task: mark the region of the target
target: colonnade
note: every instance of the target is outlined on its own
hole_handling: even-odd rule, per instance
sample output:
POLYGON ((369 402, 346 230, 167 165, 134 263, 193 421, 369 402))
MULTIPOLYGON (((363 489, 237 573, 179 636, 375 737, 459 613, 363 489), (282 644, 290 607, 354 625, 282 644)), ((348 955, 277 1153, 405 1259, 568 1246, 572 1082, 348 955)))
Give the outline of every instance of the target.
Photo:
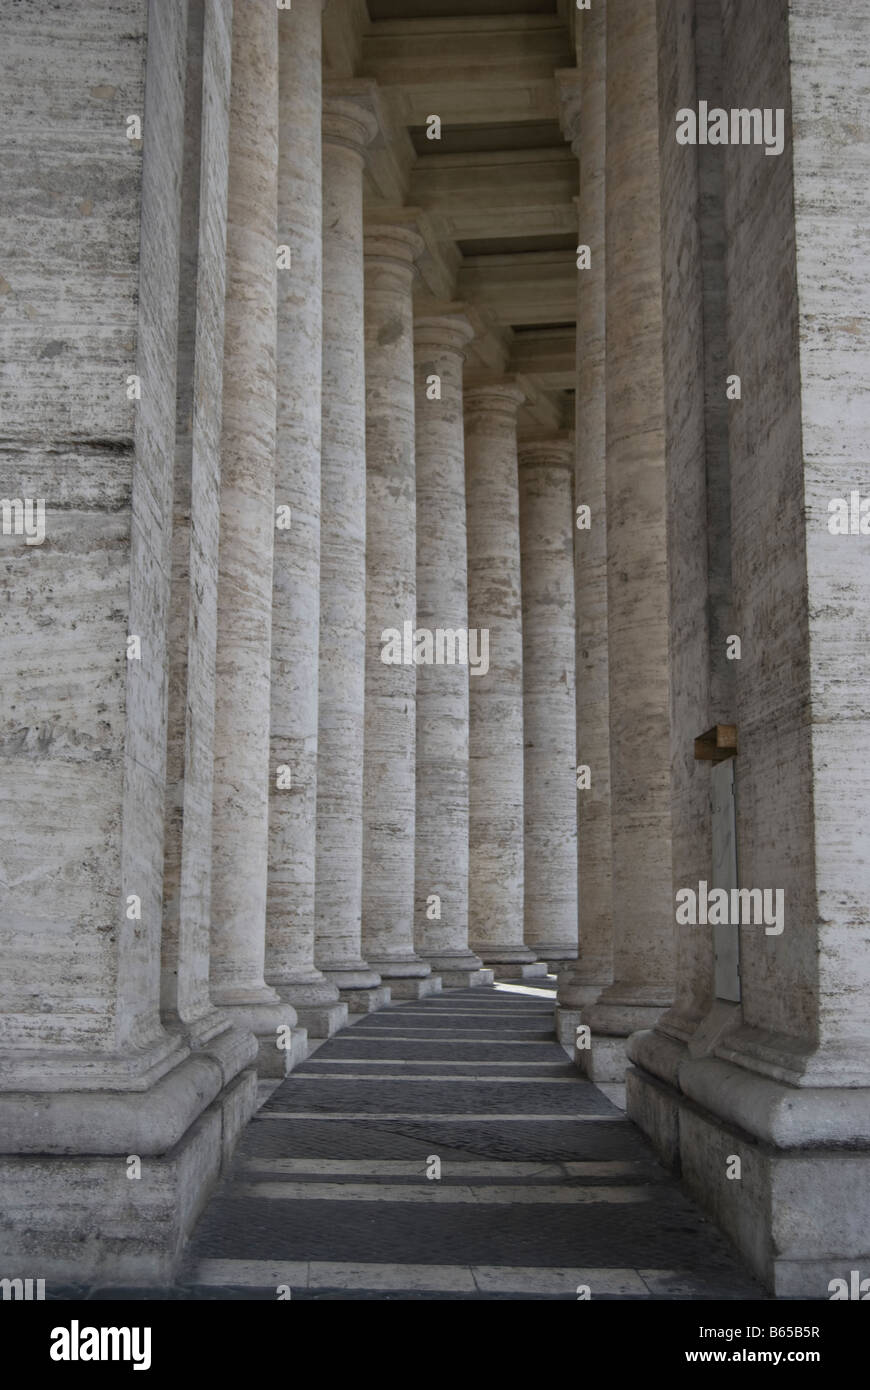
MULTIPOLYGON (((105 453, 131 486, 112 511, 119 567, 108 590, 100 529, 89 554, 63 543, 63 522, 52 522, 54 552, 64 554, 84 600, 114 613, 97 649, 81 653, 89 671, 86 697, 112 711, 106 776, 78 779, 74 819, 41 805, 64 895, 32 873, 29 907, 43 945, 12 975, 4 1002, 7 1132, 14 1253, 41 1247, 40 1278, 67 1269, 87 1212, 46 1195, 28 1154, 64 1153, 70 1182, 98 1174, 104 1211, 125 1213, 124 1252, 99 1237, 84 1263, 113 1259, 113 1277, 165 1277, 207 1189, 255 1106, 257 1078, 280 1078, 352 1015, 449 988, 546 973, 548 962, 576 956, 576 819, 572 747, 562 745, 573 700, 570 437, 517 439, 523 384, 498 372, 465 388, 465 359, 474 331, 468 305, 422 295, 416 266, 426 246, 412 208, 369 206, 363 191, 367 157, 386 140, 375 83, 355 78, 322 81, 322 2, 143 4, 138 44, 129 49, 124 101, 151 114, 138 148, 123 140, 120 161, 142 161, 129 206, 113 208, 114 226, 142 229, 139 255, 123 267, 121 356, 139 387, 82 439, 86 457, 105 453), (127 1184, 123 1160, 132 1153, 150 1165, 148 1189, 127 1184), (546 685, 559 682, 559 725, 548 725, 546 685), (27 1083, 50 1100, 35 1108, 17 1093, 27 1083), (62 970, 56 946, 71 933, 71 958, 62 970)), ((48 471, 66 427, 62 403, 40 423, 48 471)), ((95 45, 105 5, 95 0, 76 11, 79 26, 92 14, 95 45)), ((65 478, 88 495, 87 468, 76 461, 65 478)), ((53 722, 55 693, 44 685, 41 718, 53 722)), ((93 269, 91 317, 98 324, 99 268, 93 269)), ((86 170, 96 188, 107 170, 86 170)))
POLYGON ((853 61, 863 4, 755 6, 748 0, 601 0, 578 17, 577 66, 553 74, 579 175, 575 430, 545 427, 511 361, 512 316, 472 365, 479 305, 421 287, 430 231, 418 208, 387 198, 372 172, 396 133, 372 78, 323 75, 322 0, 84 1, 40 21, 38 7, 11 7, 8 38, 16 77, 32 48, 60 75, 73 42, 84 69, 113 74, 70 91, 71 140, 47 143, 30 127, 58 121, 50 81, 11 100, 10 145, 29 169, 26 204, 3 211, 3 295, 16 329, 3 391, 2 492, 46 499, 46 545, 3 533, 10 620, 4 627, 3 831, 0 1122, 7 1256, 35 1277, 167 1278, 204 1199, 256 1105, 258 1077, 281 1077, 351 1016, 448 988, 559 972, 557 1028, 594 1080, 627 1083, 627 1110, 778 1293, 808 1292, 866 1251, 870 1215, 852 1180, 870 1145, 866 821, 868 572, 859 537, 830 530, 830 504, 867 482, 867 284, 850 227, 867 223, 866 173, 845 135, 820 174, 815 127, 865 130, 869 105, 853 61), (725 988, 719 937, 675 919, 675 893, 726 870, 744 887, 783 891, 783 931, 739 924, 725 988), (673 113, 710 97, 732 106, 781 110, 792 124, 785 151, 680 145, 673 113), (713 812, 709 749, 734 765, 735 800, 713 812), (743 1182, 723 1176, 736 1153, 743 1182))
POLYGON ((564 131, 579 159, 578 242, 591 252, 578 284, 575 488, 590 517, 575 538, 579 800, 579 958, 559 975, 557 1018, 560 1035, 588 1076, 605 1083, 626 1082, 628 1112, 777 1295, 828 1297, 828 1282, 866 1250, 870 1211, 855 1206, 853 1180, 867 1160, 867 1045, 866 855, 854 850, 868 799, 844 764, 867 739, 868 645, 847 617, 870 583, 870 569, 825 518, 867 469, 866 390, 856 391, 859 351, 845 323, 868 317, 866 285, 838 208, 856 212, 856 166, 853 25, 868 26, 860 4, 845 5, 821 49, 822 17, 798 0, 776 10, 704 0, 602 0, 583 16, 577 69, 560 73, 564 131), (779 118, 787 134, 780 150, 749 139, 731 146, 679 144, 674 115, 700 103, 779 118), (722 932, 675 914, 675 903, 714 884, 780 892, 783 916, 766 927, 743 912, 722 932), (834 108, 843 120, 829 182, 820 174, 819 131, 834 108))

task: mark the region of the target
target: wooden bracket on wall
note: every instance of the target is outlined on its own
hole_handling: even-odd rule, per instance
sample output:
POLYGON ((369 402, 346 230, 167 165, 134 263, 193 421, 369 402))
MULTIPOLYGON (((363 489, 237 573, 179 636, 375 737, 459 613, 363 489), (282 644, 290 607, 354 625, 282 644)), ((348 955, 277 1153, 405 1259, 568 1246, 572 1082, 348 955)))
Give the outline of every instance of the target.
POLYGON ((718 763, 737 755, 737 725, 718 724, 694 740, 694 759, 718 763))

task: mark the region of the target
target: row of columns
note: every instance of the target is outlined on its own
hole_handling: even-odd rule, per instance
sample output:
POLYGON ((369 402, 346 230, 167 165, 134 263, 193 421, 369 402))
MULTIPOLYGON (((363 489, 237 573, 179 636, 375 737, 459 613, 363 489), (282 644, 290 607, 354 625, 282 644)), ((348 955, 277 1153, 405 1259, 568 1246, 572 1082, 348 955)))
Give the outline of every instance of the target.
POLYGON ((576 491, 592 518, 576 542, 578 688, 577 709, 578 761, 589 770, 579 795, 580 857, 580 957, 561 977, 558 992, 561 1037, 569 1043, 579 1020, 593 1029, 594 1047, 577 1058, 595 1079, 621 1080, 625 1066, 625 1038, 637 1029, 652 1026, 672 1000, 675 958, 671 860, 669 622, 662 295, 659 199, 657 30, 654 5, 600 6, 584 17, 579 76, 582 104, 568 125, 580 163, 579 240, 590 247, 591 266, 578 277, 576 491), (638 128, 638 104, 650 117, 638 128))
POLYGON ((576 501, 590 508, 592 526, 576 540, 578 761, 591 776, 580 792, 580 951, 558 988, 560 1035, 595 1081, 626 1081, 627 1111, 778 1295, 828 1297, 832 1279, 867 1247, 868 1209, 854 1201, 854 1175, 867 1152, 867 952, 855 945, 866 930, 867 858, 858 845, 866 796, 853 774, 866 739, 867 644, 852 617, 870 582, 865 555, 830 528, 829 515, 866 475, 866 353, 853 336, 868 307, 865 280, 852 242, 836 235, 844 206, 854 221, 868 204, 853 131, 866 121, 848 59, 868 21, 860 3, 846 3, 820 49, 821 19, 798 0, 773 10, 698 1, 687 8, 680 0, 601 0, 582 18, 579 70, 562 74, 567 129, 580 162, 579 241, 592 252, 578 284, 576 501), (727 108, 768 106, 785 122, 782 148, 686 148, 674 138, 674 115, 701 100, 727 108), (675 913, 675 895, 719 877, 745 890, 778 894, 782 913, 771 931, 743 915, 728 942, 675 913), (834 184, 818 177, 817 144, 822 113, 839 110, 842 145, 834 184), (701 735, 713 725, 728 733, 729 778, 712 782, 701 735))
POLYGON ((365 151, 380 131, 371 82, 346 81, 321 92, 320 0, 302 0, 287 13, 236 5, 230 135, 215 769, 212 987, 215 1000, 260 1037, 260 1068, 278 1073, 305 1050, 305 1030, 328 1036, 353 1012, 485 979, 484 963, 512 976, 535 975, 576 954, 576 857, 571 439, 517 443, 517 418, 525 393, 513 380, 477 381, 463 399, 463 363, 473 329, 460 304, 414 318, 414 279, 424 241, 403 209, 363 216, 365 151), (432 647, 421 664, 382 660, 384 631, 413 632, 418 626, 465 640, 490 666, 436 664, 432 647), (275 1032, 283 1028, 293 1040, 276 1059, 275 1032))

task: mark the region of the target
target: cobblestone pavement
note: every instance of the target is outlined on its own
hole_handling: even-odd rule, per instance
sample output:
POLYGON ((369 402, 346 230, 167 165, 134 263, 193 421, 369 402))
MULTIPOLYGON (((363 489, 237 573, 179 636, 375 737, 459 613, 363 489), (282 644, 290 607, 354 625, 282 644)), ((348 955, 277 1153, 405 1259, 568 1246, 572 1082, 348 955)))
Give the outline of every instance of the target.
POLYGON ((580 1076, 553 1035, 553 998, 544 990, 501 989, 496 985, 401 1003, 364 1017, 326 1043, 275 1089, 242 1136, 232 1170, 207 1206, 193 1237, 177 1288, 162 1296, 214 1299, 294 1299, 577 1299, 579 1286, 587 1286, 592 1299, 753 1299, 765 1297, 724 1240, 656 1161, 641 1133, 601 1091, 580 1076))

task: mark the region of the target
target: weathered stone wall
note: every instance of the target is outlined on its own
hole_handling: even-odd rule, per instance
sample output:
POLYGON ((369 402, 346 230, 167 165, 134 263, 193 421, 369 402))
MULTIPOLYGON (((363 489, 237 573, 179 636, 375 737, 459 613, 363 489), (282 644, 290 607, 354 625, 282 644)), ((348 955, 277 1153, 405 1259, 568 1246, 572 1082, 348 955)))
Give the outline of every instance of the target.
POLYGON ((178 391, 173 523, 168 715, 162 1008, 186 1021, 208 1011, 211 889, 211 853, 220 471, 220 441, 222 401, 231 19, 231 0, 208 6, 204 0, 189 0, 178 346, 178 391))
MULTIPOLYGON (((802 398, 803 497, 809 618, 812 803, 814 812, 815 900, 811 921, 818 934, 818 1040, 844 1081, 843 1053, 853 1080, 870 1083, 870 953, 867 948, 870 878, 866 848, 866 815, 870 797, 870 651, 866 618, 870 609, 870 568, 866 536, 831 536, 827 526, 831 498, 848 499, 853 488, 870 499, 870 288, 866 271, 870 249, 870 195, 866 156, 870 139, 870 80, 864 56, 870 47, 870 14, 860 0, 815 4, 793 0, 789 8, 799 355, 802 398)), ((803 976, 813 978, 809 960, 803 976)))
MULTIPOLYGON (((791 142, 788 137, 784 154, 767 157, 762 146, 733 146, 725 148, 729 370, 742 378, 742 399, 730 412, 735 633, 741 637, 742 655, 737 667, 737 717, 740 745, 737 770, 738 866, 743 885, 784 889, 786 922, 782 937, 772 937, 754 927, 740 930, 744 1017, 748 1025, 806 1039, 814 1035, 817 988, 813 870, 813 810, 809 731, 810 701, 806 559, 803 545, 804 493, 791 142)), ((784 108, 787 133, 791 128, 787 7, 783 0, 762 8, 740 0, 723 4, 725 106, 784 108)))
POLYGON ((4 800, 3 851, 11 892, 4 894, 3 1028, 9 1042, 111 1051, 146 1044, 160 1037, 157 1020, 162 877, 167 625, 175 408, 176 328, 186 6, 150 8, 141 0, 92 2, 69 9, 37 3, 4 14, 4 280, 6 363, 2 393, 3 462, 0 495, 46 498, 46 541, 26 548, 21 537, 2 537, 8 605, 4 631, 4 773, 16 795, 4 800), (135 113, 146 121, 144 145, 126 139, 126 118, 135 113), (127 633, 141 637, 142 660, 126 661, 127 633), (141 898, 141 921, 125 917, 125 897, 141 898), (136 374, 141 380, 141 401, 127 400, 127 378, 136 374), (41 82, 33 83, 32 44, 39 44, 41 82), (145 78, 146 35, 152 57, 145 78))
MULTIPOLYGON (((711 726, 710 671, 710 618, 712 603, 709 582, 707 458, 708 438, 706 401, 725 397, 725 382, 706 381, 709 336, 705 322, 705 250, 701 234, 701 148, 677 144, 675 114, 680 108, 696 106, 698 91, 693 33, 697 28, 696 0, 664 0, 658 10, 659 112, 664 379, 669 600, 671 822, 673 888, 694 887, 711 873, 710 765, 694 759, 694 739, 711 726)), ((670 1014, 668 1028, 685 1036, 705 1011, 712 989, 712 935, 709 927, 677 926, 676 931, 677 1008, 670 1014)), ((706 84, 701 99, 713 99, 706 84)))

